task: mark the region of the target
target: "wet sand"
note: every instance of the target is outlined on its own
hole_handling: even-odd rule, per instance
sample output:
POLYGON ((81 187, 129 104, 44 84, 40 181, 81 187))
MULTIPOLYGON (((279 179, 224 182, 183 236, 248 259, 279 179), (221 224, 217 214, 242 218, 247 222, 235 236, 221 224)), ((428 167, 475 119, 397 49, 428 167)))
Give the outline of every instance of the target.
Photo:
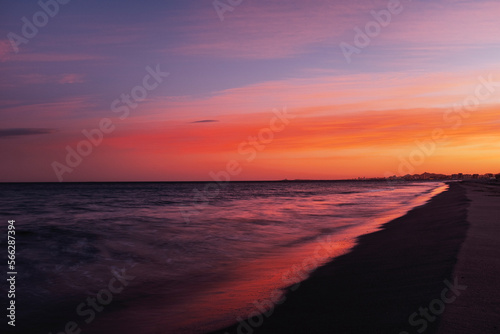
MULTIPOLYGON (((469 224, 467 218, 469 203, 466 186, 451 182, 450 189, 436 196, 428 203, 412 210, 404 216, 385 224, 381 230, 359 237, 359 242, 350 253, 339 257, 317 270, 305 281, 298 286, 290 287, 283 302, 274 309, 251 317, 216 333, 409 333, 436 333, 443 313, 447 320, 443 322, 441 333, 449 333, 444 326, 456 317, 463 311, 460 301, 465 295, 461 277, 453 276, 461 246, 466 239, 469 224)), ((471 334, 477 331, 464 331, 471 334)))

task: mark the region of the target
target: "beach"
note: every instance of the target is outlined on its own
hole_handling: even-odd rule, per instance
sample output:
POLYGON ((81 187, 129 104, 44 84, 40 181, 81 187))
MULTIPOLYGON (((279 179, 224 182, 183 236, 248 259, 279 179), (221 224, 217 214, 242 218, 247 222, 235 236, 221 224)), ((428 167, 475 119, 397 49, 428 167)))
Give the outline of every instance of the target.
POLYGON ((453 275, 460 278, 461 284, 466 284, 467 288, 457 300, 448 307, 443 315, 439 329, 439 333, 500 333, 500 294, 497 288, 500 275, 500 204, 500 185, 487 185, 475 183, 468 183, 464 185, 467 190, 467 197, 471 200, 468 212, 468 218, 470 225, 466 239, 461 248, 453 275))
POLYGON ((290 287, 281 305, 260 315, 255 315, 217 333, 454 333, 498 333, 498 299, 495 284, 499 269, 498 256, 498 204, 499 186, 474 183, 450 183, 448 190, 434 197, 429 202, 386 224, 379 231, 361 236, 352 251, 319 268, 307 279, 298 286, 290 287))

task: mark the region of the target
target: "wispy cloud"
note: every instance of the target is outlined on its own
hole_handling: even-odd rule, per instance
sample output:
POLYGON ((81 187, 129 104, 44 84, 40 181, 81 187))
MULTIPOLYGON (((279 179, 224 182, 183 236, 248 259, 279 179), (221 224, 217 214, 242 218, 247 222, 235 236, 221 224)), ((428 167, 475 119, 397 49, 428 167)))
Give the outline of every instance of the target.
MULTIPOLYGON (((194 56, 208 56, 220 58, 253 59, 277 59, 315 53, 319 46, 323 52, 326 48, 331 56, 336 58, 339 42, 347 42, 353 44, 355 26, 363 28, 367 22, 374 19, 369 12, 387 9, 387 1, 383 0, 373 1, 353 1, 346 3, 339 1, 300 1, 281 2, 269 1, 266 5, 246 3, 227 15, 227 19, 222 23, 217 20, 207 20, 213 17, 207 12, 197 13, 197 23, 190 23, 186 38, 183 45, 168 49, 168 53, 174 52, 194 56)), ((369 48, 379 48, 388 59, 394 59, 393 54, 383 51, 388 47, 397 47, 401 50, 418 47, 443 54, 452 54, 454 50, 461 50, 472 47, 491 45, 497 45, 499 41, 500 27, 497 23, 500 4, 494 1, 466 1, 447 3, 450 1, 414 1, 404 3, 404 11, 398 16, 393 16, 390 25, 385 28, 369 48)))
POLYGON ((5 40, 0 40, 0 62, 2 62, 7 61, 10 56, 11 52, 12 54, 12 49, 11 44, 9 41, 5 40))
POLYGON ((217 120, 200 120, 191 122, 192 123, 205 123, 220 122, 217 120))
MULTIPOLYGON (((323 115, 328 114, 342 114, 367 110, 383 110, 417 108, 450 107, 463 101, 468 94, 473 94, 480 76, 487 77, 491 74, 494 82, 500 81, 500 72, 494 68, 458 72, 433 72, 427 73, 418 71, 347 74, 333 74, 319 70, 312 74, 308 73, 309 77, 270 81, 223 90, 215 93, 211 96, 197 99, 189 98, 166 99, 160 98, 153 100, 147 111, 136 117, 142 117, 147 113, 158 120, 175 119, 190 122, 194 119, 219 119, 218 115, 256 113, 282 105, 287 105, 295 109, 307 110, 311 114, 323 115), (168 113, 164 111, 167 103, 168 113)), ((497 93, 483 103, 495 103, 498 99, 497 93)))
POLYGON ((0 129, 0 138, 19 136, 26 136, 37 135, 50 134, 55 132, 57 131, 53 129, 35 128, 11 128, 9 129, 0 129))
POLYGON ((7 61, 16 62, 74 62, 96 60, 104 60, 109 58, 101 55, 83 54, 73 54, 65 53, 67 54, 37 53, 21 53, 17 54, 11 54, 5 57, 7 61))
POLYGON ((58 83, 62 84, 66 84, 83 83, 84 81, 84 75, 80 74, 72 73, 68 74, 65 74, 61 75, 58 79, 58 83))
POLYGON ((69 126, 66 122, 77 118, 82 121, 81 126, 85 126, 94 120, 88 116, 96 112, 96 104, 93 102, 94 96, 78 96, 76 97, 67 97, 49 102, 38 102, 32 103, 28 102, 3 105, 3 101, 0 101, 0 115, 6 119, 13 121, 16 119, 17 123, 10 123, 10 126, 15 126, 15 124, 29 124, 29 126, 35 126, 41 124, 48 128, 53 127, 69 126), (18 123, 22 121, 24 123, 18 123))
POLYGON ((14 74, 12 77, 12 82, 7 83, 3 86, 10 87, 8 86, 15 87, 21 85, 33 85, 55 83, 62 84, 66 84, 83 83, 84 81, 85 75, 76 73, 70 73, 55 75, 49 75, 37 73, 31 73, 27 74, 14 74))
POLYGON ((325 7, 325 3, 303 2, 288 2, 268 1, 265 6, 247 3, 229 15, 223 24, 214 18, 215 12, 200 12, 197 16, 197 22, 190 23, 187 38, 184 44, 168 51, 183 54, 245 59, 269 59, 284 58, 308 52, 308 48, 330 40, 332 47, 337 45, 333 42, 344 33, 343 27, 347 28, 351 17, 359 13, 365 13, 372 8, 364 4, 358 4, 347 6, 341 3, 325 7))

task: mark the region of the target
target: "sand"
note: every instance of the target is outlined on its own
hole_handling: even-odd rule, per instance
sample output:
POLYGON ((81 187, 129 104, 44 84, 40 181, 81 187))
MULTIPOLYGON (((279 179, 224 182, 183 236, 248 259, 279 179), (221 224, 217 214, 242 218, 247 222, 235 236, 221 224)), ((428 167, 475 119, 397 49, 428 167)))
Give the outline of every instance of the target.
POLYGON ((459 277, 461 283, 467 286, 459 298, 448 307, 442 317, 440 326, 439 333, 500 333, 500 291, 499 287, 500 277, 500 185, 487 185, 475 183, 466 183, 467 196, 471 201, 468 211, 468 220, 470 224, 466 239, 461 248, 453 275, 459 277))
MULTIPOLYGON (((425 205, 415 208, 402 217, 385 224, 381 230, 359 237, 359 242, 350 253, 339 257, 317 270, 294 291, 289 290, 283 303, 267 313, 253 317, 218 332, 219 333, 435 333, 442 320, 440 333, 457 333, 461 323, 467 323, 471 326, 459 333, 479 333, 475 327, 485 313, 480 309, 467 313, 486 298, 488 302, 483 305, 490 320, 498 317, 498 302, 494 308, 496 292, 488 297, 496 288, 494 279, 498 277, 498 251, 493 244, 500 234, 492 223, 496 219, 480 210, 491 210, 499 198, 491 196, 486 203, 487 193, 469 195, 474 186, 481 190, 484 185, 472 186, 452 183, 449 190, 438 195, 425 205), (478 278, 492 265, 497 269, 484 277, 478 278), (467 219, 469 204, 472 226, 468 237, 469 223, 467 219), (489 225, 483 233, 484 224, 489 225), (481 214, 489 218, 485 221, 481 214)), ((493 324, 489 322, 480 328, 492 328, 493 324)))

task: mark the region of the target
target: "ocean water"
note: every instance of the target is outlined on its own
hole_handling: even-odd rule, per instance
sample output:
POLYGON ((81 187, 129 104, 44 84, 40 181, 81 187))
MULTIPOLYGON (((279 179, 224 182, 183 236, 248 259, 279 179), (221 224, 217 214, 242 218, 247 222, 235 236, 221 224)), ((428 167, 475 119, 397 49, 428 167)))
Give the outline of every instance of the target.
MULTIPOLYGON (((218 185, 214 183, 96 183, 68 184, 0 184, 0 198, 3 235, 7 234, 7 220, 16 220, 16 269, 18 273, 16 284, 17 328, 26 332, 59 333, 72 326, 87 333, 203 333, 246 318, 256 310, 286 296, 278 295, 282 289, 305 279, 310 271, 337 256, 349 251, 359 235, 374 231, 382 224, 423 203, 448 187, 438 182, 388 184, 384 182, 238 182, 218 185)), ((7 263, 7 251, 1 253, 2 262, 7 263)), ((2 238, 2 249, 6 249, 6 238, 2 238)), ((7 289, 6 281, 2 279, 1 288, 7 289)))

